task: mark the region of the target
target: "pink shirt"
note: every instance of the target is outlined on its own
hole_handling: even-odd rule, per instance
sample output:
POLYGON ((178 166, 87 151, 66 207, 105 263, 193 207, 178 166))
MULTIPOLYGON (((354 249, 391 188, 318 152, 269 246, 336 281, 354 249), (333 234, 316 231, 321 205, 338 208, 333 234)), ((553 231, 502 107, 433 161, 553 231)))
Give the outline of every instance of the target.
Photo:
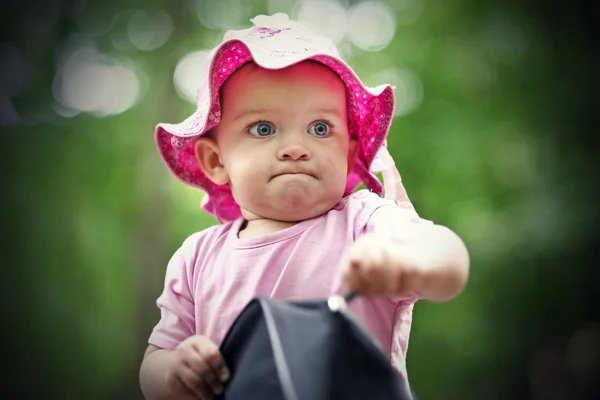
MULTIPOLYGON (((257 238, 238 238, 237 234, 244 219, 212 227, 190 236, 174 254, 167 267, 164 291, 158 299, 157 304, 161 311, 161 319, 150 335, 149 343, 162 348, 173 349, 182 341, 194 334, 206 335, 219 345, 236 317, 252 298, 259 295, 273 298, 291 300, 308 300, 323 299, 340 292, 339 265, 346 250, 358 236, 373 229, 370 216, 381 207, 397 207, 395 202, 364 190, 345 198, 333 209, 322 216, 303 221, 289 228, 257 238)), ((363 325, 378 341, 398 372, 407 380, 405 360, 415 298, 394 299, 384 297, 372 299, 357 298, 348 307, 363 325)), ((406 210, 406 223, 419 222, 413 211, 406 210)))

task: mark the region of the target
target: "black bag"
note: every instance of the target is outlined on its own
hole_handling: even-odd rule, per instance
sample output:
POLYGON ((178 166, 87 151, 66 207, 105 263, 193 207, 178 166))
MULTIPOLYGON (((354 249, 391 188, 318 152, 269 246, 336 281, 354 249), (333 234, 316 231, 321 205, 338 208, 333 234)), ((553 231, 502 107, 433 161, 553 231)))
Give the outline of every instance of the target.
POLYGON ((287 302, 259 297, 252 300, 239 315, 225 337, 220 349, 231 373, 231 377, 225 388, 224 394, 215 398, 223 400, 335 400, 339 399, 382 400, 406 400, 410 398, 398 373, 394 370, 385 354, 374 340, 345 310, 345 299, 337 296, 327 301, 297 302, 287 302))

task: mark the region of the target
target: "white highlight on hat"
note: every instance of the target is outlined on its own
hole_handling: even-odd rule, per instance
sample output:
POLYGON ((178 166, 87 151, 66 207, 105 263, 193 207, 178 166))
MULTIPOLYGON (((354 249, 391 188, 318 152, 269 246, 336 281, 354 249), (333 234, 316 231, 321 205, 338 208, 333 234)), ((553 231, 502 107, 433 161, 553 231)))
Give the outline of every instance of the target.
MULTIPOLYGON (((74 111, 89 113, 100 117, 122 113, 134 105, 139 97, 141 89, 140 81, 134 70, 120 63, 116 59, 99 53, 96 49, 89 47, 78 47, 65 59, 54 78, 53 85, 53 93, 55 98, 61 106, 74 111)), ((55 107, 55 110, 65 116, 74 116, 74 112, 61 112, 62 107, 55 107)))
POLYGON ((196 51, 187 54, 180 59, 175 69, 173 80, 176 90, 181 98, 194 104, 196 104, 197 98, 197 91, 200 84, 205 79, 205 75, 209 66, 209 51, 196 51))
POLYGON ((396 23, 393 11, 386 4, 379 2, 363 2, 352 7, 348 12, 348 37, 353 44, 360 49, 366 51, 379 51, 385 48, 390 43, 393 38, 395 33, 396 23))
POLYGON ((128 22, 127 31, 129 39, 134 46, 140 50, 149 51, 154 50, 165 44, 170 37, 173 31, 173 22, 171 16, 165 11, 158 9, 152 9, 150 10, 136 10, 131 16, 128 22))
POLYGON ((326 37, 338 44, 344 39, 347 29, 347 17, 345 8, 338 2, 334 0, 307 0, 300 3, 297 14, 295 19, 301 24, 312 30, 316 33, 326 37))

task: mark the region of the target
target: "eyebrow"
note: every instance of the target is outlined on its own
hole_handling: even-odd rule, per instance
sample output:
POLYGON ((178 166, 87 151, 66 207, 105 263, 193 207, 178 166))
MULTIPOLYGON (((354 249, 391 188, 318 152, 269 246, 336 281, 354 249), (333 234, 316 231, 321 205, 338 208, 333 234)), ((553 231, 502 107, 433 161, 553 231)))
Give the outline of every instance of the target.
MULTIPOLYGON (((243 118, 250 116, 254 116, 263 115, 267 113, 272 112, 272 109, 262 108, 264 109, 250 109, 240 113, 233 118, 233 121, 237 121, 243 118)), ((339 109, 333 108, 315 108, 313 109, 308 109, 307 112, 312 113, 323 115, 331 115, 336 117, 342 119, 342 115, 339 109)))
POLYGON ((232 121, 236 122, 237 121, 248 116, 251 116, 264 114, 269 112, 269 109, 249 109, 251 110, 246 110, 238 114, 234 117, 232 121))
POLYGON ((342 115, 339 109, 335 108, 318 108, 314 110, 314 111, 319 114, 326 114, 335 116, 341 119, 342 117, 342 115))

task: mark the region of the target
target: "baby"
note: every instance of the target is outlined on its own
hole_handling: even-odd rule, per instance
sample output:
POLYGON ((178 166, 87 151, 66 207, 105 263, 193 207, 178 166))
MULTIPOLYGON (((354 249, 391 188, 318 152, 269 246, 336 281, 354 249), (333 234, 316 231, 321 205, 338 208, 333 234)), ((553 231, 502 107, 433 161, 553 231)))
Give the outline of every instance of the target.
POLYGON ((407 383, 405 359, 414 303, 421 298, 436 302, 450 301, 462 291, 468 279, 469 255, 461 239, 448 228, 421 219, 412 207, 384 142, 393 116, 394 96, 390 85, 368 89, 341 59, 333 43, 290 20, 285 14, 255 17, 250 29, 226 32, 224 40, 211 54, 211 62, 198 93, 198 110, 182 124, 159 124, 155 133, 159 149, 168 168, 182 181, 206 192, 203 208, 222 223, 189 236, 173 255, 167 267, 164 290, 157 302, 162 316, 150 336, 140 371, 141 388, 147 399, 209 398, 222 392, 230 374, 219 352, 220 342, 241 310, 256 295, 288 300, 314 300, 352 291, 359 295, 348 308, 380 344, 395 369, 407 383), (374 172, 383 173, 384 185, 380 184, 374 172), (361 181, 368 189, 354 191, 361 181))

